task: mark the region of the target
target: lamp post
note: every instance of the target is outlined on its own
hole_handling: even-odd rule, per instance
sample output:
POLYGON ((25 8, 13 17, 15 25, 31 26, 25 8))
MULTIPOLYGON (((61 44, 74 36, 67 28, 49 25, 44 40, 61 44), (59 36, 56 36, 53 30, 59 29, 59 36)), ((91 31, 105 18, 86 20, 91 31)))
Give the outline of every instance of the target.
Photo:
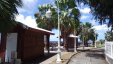
POLYGON ((95 48, 97 48, 96 41, 96 31, 94 37, 95 35, 95 48))
POLYGON ((75 34, 74 41, 74 52, 78 53, 77 52, 76 43, 76 38, 78 38, 78 36, 76 36, 76 33, 74 29, 74 36, 75 34))
POLYGON ((84 49, 84 31, 83 33, 84 29, 82 24, 82 41, 83 45, 82 43, 83 47, 83 51, 84 49))
MULTIPOLYGON (((58 5, 57 11, 58 9, 57 13, 58 11, 58 47, 57 54, 57 58, 56 62, 59 63, 61 62, 61 56, 60 43, 60 25, 59 12, 59 7, 58 0, 56 0, 57 2, 57 7, 58 5)), ((50 18, 52 14, 50 8, 46 13, 46 17, 49 18, 50 18)))
POLYGON ((52 13, 50 9, 46 12, 46 17, 49 18, 51 18, 52 13))
POLYGON ((58 12, 58 49, 57 53, 58 51, 57 58, 56 62, 59 63, 61 62, 61 56, 60 43, 60 24, 59 11, 59 7, 58 0, 57 0, 58 12))

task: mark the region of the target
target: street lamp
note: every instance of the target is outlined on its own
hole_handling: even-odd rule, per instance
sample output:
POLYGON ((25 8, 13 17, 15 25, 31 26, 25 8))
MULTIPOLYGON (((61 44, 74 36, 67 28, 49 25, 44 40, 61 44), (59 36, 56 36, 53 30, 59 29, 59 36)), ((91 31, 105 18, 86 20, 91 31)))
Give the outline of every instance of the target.
POLYGON ((58 12, 58 49, 57 53, 58 51, 57 58, 56 62, 59 63, 61 62, 61 56, 60 43, 60 25, 59 12, 59 7, 58 0, 57 0, 58 12))
POLYGON ((96 41, 96 31, 94 37, 95 35, 95 48, 97 48, 96 41))
MULTIPOLYGON (((59 12, 59 7, 58 0, 57 0, 57 4, 58 8, 57 7, 58 11, 58 49, 57 54, 57 58, 56 62, 59 63, 61 62, 61 56, 60 43, 60 25, 59 12)), ((50 8, 46 13, 46 17, 49 18, 50 18, 52 14, 50 8)))
POLYGON ((46 12, 46 17, 49 18, 51 18, 52 13, 50 9, 46 12))
POLYGON ((83 33, 84 29, 84 26, 82 24, 82 41, 83 45, 82 43, 83 47, 83 51, 84 49, 84 31, 83 33))

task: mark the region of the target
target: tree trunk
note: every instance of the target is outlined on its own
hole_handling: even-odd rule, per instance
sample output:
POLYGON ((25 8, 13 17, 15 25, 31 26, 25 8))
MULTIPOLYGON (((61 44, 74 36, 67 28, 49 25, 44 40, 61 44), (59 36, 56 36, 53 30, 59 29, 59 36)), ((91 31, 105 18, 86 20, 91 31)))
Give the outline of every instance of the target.
POLYGON ((0 51, 0 56, 2 60, 2 62, 5 62, 5 56, 6 46, 7 34, 8 33, 1 33, 1 38, 0 51))

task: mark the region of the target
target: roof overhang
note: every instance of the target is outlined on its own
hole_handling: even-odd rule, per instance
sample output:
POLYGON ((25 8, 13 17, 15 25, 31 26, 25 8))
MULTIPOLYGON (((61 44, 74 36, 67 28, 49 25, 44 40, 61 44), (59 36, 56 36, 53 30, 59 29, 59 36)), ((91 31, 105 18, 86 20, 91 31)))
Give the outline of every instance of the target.
POLYGON ((36 32, 40 32, 48 35, 52 34, 50 35, 54 35, 54 33, 50 32, 52 31, 47 30, 37 27, 31 27, 22 23, 19 22, 18 25, 19 25, 23 28, 27 30, 30 30, 36 32))
POLYGON ((79 37, 72 34, 70 34, 69 37, 73 38, 77 38, 79 37))

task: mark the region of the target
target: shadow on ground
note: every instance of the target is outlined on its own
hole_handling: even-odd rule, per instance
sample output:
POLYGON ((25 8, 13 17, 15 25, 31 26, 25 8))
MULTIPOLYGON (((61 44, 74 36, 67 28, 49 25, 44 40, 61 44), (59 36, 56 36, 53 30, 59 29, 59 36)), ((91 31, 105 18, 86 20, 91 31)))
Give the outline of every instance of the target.
POLYGON ((21 62, 23 63, 21 64, 38 64, 43 61, 55 55, 57 53, 49 53, 51 54, 46 54, 43 56, 33 59, 21 62))
POLYGON ((96 59, 103 59, 103 61, 105 57, 104 54, 104 50, 102 49, 98 49, 100 50, 93 49, 95 50, 89 50, 89 52, 87 52, 86 56, 95 58, 96 59))

